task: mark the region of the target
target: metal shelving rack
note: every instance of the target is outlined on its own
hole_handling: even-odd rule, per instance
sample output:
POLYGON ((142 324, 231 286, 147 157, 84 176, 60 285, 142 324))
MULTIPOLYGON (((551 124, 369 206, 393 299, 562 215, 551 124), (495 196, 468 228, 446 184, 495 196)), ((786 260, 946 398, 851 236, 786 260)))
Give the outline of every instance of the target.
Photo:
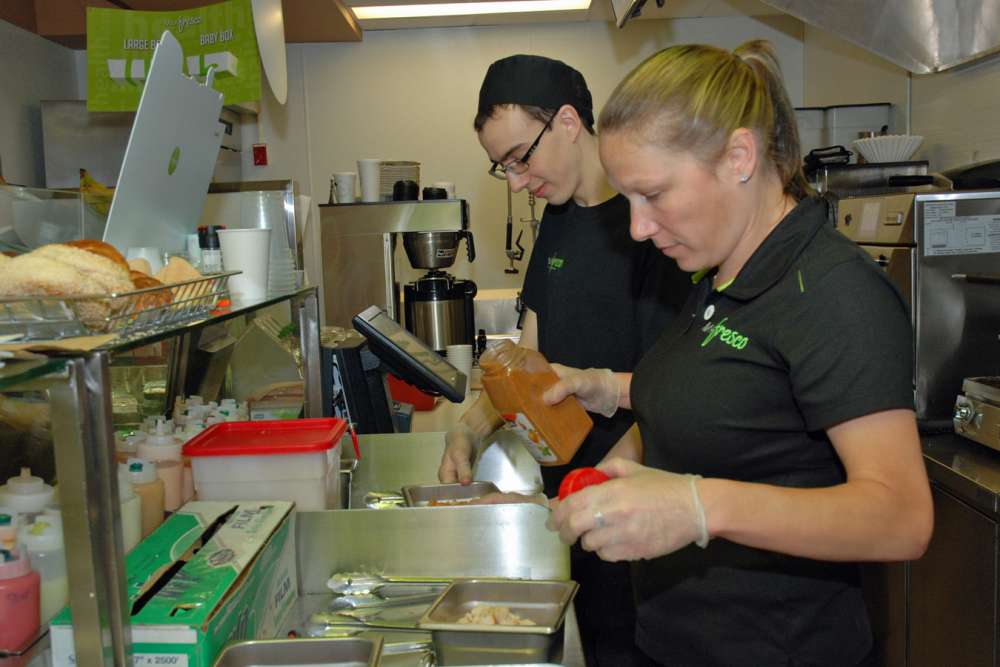
MULTIPOLYGON (((300 331, 300 348, 305 386, 305 416, 321 415, 318 296, 316 287, 307 287, 300 290, 234 306, 228 312, 146 336, 111 344, 87 353, 29 361, 8 362, 0 371, 0 392, 46 391, 51 405, 51 424, 66 546, 70 604, 73 613, 76 665, 132 665, 122 535, 119 509, 111 405, 110 356, 170 338, 179 338, 171 362, 171 378, 174 388, 184 374, 191 337, 205 327, 288 301, 300 331)), ((40 639, 33 650, 46 643, 40 639)))

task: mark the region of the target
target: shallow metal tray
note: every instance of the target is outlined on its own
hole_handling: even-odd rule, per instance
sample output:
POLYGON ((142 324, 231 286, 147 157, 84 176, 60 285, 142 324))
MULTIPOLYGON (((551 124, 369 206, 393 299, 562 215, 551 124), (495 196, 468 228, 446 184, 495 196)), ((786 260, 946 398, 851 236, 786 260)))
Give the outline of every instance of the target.
POLYGON ((215 662, 213 667, 270 667, 274 666, 331 667, 375 667, 379 665, 383 642, 382 637, 371 637, 366 639, 356 638, 290 639, 249 641, 232 644, 222 651, 215 662))
POLYGON ((401 489, 407 506, 414 507, 423 507, 437 505, 463 504, 481 497, 490 493, 499 493, 499 488, 491 482, 478 481, 465 485, 459 483, 439 484, 427 484, 406 486, 401 489))
POLYGON ((418 628, 431 631, 439 665, 518 664, 552 662, 562 645, 563 620, 578 588, 577 582, 563 581, 470 579, 454 581, 418 622, 418 628), (481 605, 503 605, 521 617, 535 622, 534 626, 483 625, 462 624, 457 621, 474 607, 481 605))

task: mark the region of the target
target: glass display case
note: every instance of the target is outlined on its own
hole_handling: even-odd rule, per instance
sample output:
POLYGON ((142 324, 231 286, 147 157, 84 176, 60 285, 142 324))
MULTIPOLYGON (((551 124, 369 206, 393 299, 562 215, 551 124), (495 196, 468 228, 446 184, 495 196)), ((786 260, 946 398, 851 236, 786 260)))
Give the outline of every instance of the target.
MULTIPOLYGON (((308 287, 235 306, 224 312, 141 336, 112 340, 89 351, 23 360, 7 360, 0 370, 0 481, 17 473, 22 465, 30 465, 34 474, 57 486, 67 558, 70 605, 73 611, 75 655, 78 664, 129 664, 128 618, 114 439, 115 430, 129 430, 151 415, 169 415, 175 398, 207 386, 216 387, 220 398, 231 388, 226 383, 230 358, 223 352, 227 337, 235 341, 258 316, 279 313, 296 333, 298 372, 304 384, 304 415, 320 416, 320 384, 317 288, 308 287)), ((18 651, 17 664, 26 664, 48 644, 44 628, 34 642, 18 651)))
POLYGON ((103 235, 113 195, 111 190, 88 191, 30 188, 0 184, 0 250, 23 252, 46 244, 82 239, 100 239, 103 235))

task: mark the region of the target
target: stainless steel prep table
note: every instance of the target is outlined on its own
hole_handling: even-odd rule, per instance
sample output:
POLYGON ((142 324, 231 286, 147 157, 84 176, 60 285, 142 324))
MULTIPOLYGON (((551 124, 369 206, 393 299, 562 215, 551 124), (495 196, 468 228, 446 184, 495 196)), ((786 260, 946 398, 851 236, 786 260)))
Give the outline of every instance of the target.
MULTIPOLYGON (((412 576, 468 577, 485 576, 540 579, 569 579, 569 550, 558 542, 558 537, 544 527, 547 510, 531 503, 502 505, 423 508, 363 509, 300 512, 297 516, 297 545, 301 599, 294 617, 301 619, 329 602, 330 593, 325 584, 332 573, 368 569, 387 573, 412 576)), ((398 491, 405 485, 435 482, 444 443, 444 432, 404 434, 375 434, 358 436, 361 457, 351 479, 351 507, 365 508, 364 495, 370 491, 398 491)), ((571 607, 565 622, 563 654, 560 664, 570 667, 584 666, 578 628, 571 607)))

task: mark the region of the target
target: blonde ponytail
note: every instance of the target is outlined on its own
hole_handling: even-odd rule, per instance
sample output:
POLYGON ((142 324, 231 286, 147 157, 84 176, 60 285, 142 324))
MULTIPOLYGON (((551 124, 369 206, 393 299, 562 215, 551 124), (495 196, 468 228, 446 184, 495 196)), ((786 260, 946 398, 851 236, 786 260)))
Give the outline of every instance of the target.
POLYGON ((758 40, 745 43, 732 52, 706 45, 683 45, 668 48, 653 55, 628 74, 613 92, 599 119, 599 132, 630 131, 646 141, 669 148, 691 152, 706 164, 713 165, 720 159, 732 132, 741 127, 753 131, 762 143, 764 159, 778 174, 785 192, 799 200, 813 193, 802 172, 798 134, 793 110, 784 87, 773 48, 769 42, 758 40))

